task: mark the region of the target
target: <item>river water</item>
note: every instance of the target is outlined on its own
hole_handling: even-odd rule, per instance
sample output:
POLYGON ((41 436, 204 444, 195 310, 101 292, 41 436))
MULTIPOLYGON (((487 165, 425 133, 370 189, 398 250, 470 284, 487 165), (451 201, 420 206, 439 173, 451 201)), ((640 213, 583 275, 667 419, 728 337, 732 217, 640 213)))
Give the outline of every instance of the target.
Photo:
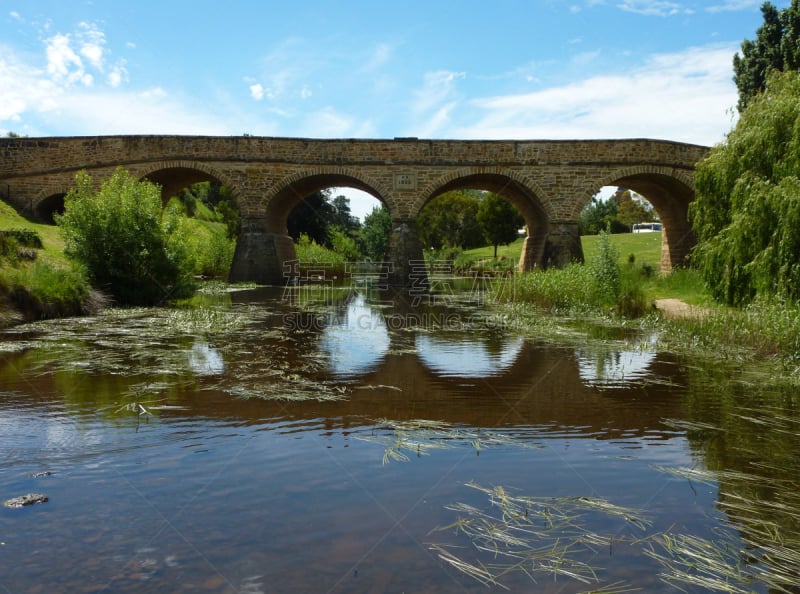
POLYGON ((676 542, 715 543, 738 569, 741 591, 768 591, 759 576, 770 571, 756 547, 773 542, 761 533, 772 525, 790 549, 798 542, 798 432, 793 399, 781 391, 752 393, 757 381, 738 379, 738 368, 691 362, 654 349, 653 336, 598 328, 534 338, 508 314, 489 310, 476 300, 452 298, 402 307, 368 290, 283 291, 265 288, 205 293, 194 307, 106 311, 98 317, 39 322, 0 333, 0 501, 30 493, 46 494, 48 502, 19 508, 0 507, 0 592, 458 592, 515 591, 556 592, 677 591, 670 580, 695 593, 710 589, 674 578, 692 553, 678 556, 676 542))

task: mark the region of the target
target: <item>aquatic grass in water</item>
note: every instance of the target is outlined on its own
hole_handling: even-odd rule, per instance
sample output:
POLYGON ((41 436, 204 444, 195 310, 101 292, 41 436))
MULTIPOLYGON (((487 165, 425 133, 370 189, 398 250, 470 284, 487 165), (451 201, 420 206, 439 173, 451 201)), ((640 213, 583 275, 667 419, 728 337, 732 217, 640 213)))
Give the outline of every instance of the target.
MULTIPOLYGON (((564 497, 558 498, 532 497, 514 494, 502 486, 486 487, 472 482, 465 485, 486 495, 489 502, 488 508, 458 502, 444 507, 458 514, 457 520, 448 525, 435 528, 431 533, 448 532, 467 537, 472 545, 473 553, 480 558, 473 561, 465 559, 469 550, 458 544, 433 543, 429 545, 445 563, 486 585, 500 586, 507 589, 502 580, 514 573, 521 573, 535 582, 538 577, 566 578, 587 584, 600 584, 596 569, 582 558, 594 558, 597 547, 610 548, 616 542, 637 542, 640 538, 632 536, 620 536, 619 530, 610 535, 599 535, 585 528, 591 515, 598 514, 617 519, 642 532, 650 523, 638 510, 621 507, 599 498, 583 497, 564 497)), ((602 592, 629 592, 628 586, 620 581, 591 591, 602 592)))
POLYGON ((678 587, 689 586, 736 594, 761 589, 777 592, 795 593, 800 582, 800 490, 800 467, 796 453, 800 444, 800 418, 793 416, 794 406, 790 401, 778 407, 768 400, 757 406, 752 405, 759 399, 753 398, 751 405, 734 409, 725 416, 725 426, 702 421, 667 421, 670 425, 683 430, 693 439, 709 448, 729 444, 725 458, 748 461, 739 468, 687 468, 656 467, 674 476, 716 487, 719 491, 717 507, 725 515, 718 519, 721 525, 710 539, 688 534, 672 533, 657 535, 649 540, 645 553, 662 564, 661 579, 678 587))
POLYGON ((384 447, 382 462, 386 464, 392 461, 408 461, 411 455, 418 457, 426 455, 431 451, 469 446, 479 455, 482 449, 500 446, 508 446, 530 448, 544 447, 528 441, 519 440, 510 435, 438 421, 421 419, 398 421, 386 419, 378 419, 373 422, 374 428, 370 434, 359 434, 353 436, 359 440, 378 444, 384 447))

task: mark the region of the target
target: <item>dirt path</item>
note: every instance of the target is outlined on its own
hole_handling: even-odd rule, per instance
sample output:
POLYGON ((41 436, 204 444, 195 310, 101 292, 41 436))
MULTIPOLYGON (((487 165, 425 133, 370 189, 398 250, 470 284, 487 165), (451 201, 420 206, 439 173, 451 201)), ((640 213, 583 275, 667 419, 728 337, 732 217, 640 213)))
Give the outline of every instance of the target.
POLYGON ((655 306, 662 314, 666 318, 681 318, 700 317, 706 314, 707 309, 690 305, 678 299, 668 299, 659 299, 655 301, 655 306))

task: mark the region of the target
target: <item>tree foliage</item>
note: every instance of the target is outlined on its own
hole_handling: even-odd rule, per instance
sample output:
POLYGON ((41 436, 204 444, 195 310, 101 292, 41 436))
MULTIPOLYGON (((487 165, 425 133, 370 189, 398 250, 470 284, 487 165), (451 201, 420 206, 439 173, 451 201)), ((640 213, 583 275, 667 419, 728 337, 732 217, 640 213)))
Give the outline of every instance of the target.
POLYGON ((755 96, 765 90, 768 74, 774 70, 779 71, 798 70, 800 66, 800 0, 792 0, 791 5, 779 11, 771 2, 765 2, 761 7, 763 23, 757 31, 755 40, 745 40, 741 46, 741 53, 736 54, 733 61, 734 71, 734 78, 739 94, 738 108, 741 113, 755 96))
POLYGON ((655 214, 651 205, 647 202, 641 199, 639 195, 627 189, 619 188, 613 199, 617 204, 617 220, 626 227, 626 231, 631 230, 634 224, 652 221, 656 218, 655 214))
POLYGON ((497 194, 489 192, 481 200, 477 214, 477 218, 489 243, 494 246, 494 257, 497 258, 497 247, 501 244, 506 245, 514 241, 518 236, 518 231, 525 223, 524 219, 517 209, 508 200, 497 194))
POLYGON ((349 199, 342 194, 331 199, 331 189, 325 189, 314 193, 304 198, 291 212, 287 221, 288 234, 297 242, 302 234, 306 234, 310 239, 318 244, 333 249, 332 240, 334 228, 355 240, 360 227, 358 219, 351 214, 349 199))
POLYGON ((696 199, 689 210, 699 242, 693 256, 716 298, 731 305, 744 305, 757 296, 777 296, 797 301, 800 296, 800 72, 773 73, 768 76, 766 91, 753 99, 724 143, 713 148, 708 157, 698 165, 696 177, 696 199))
POLYGON ((93 285, 112 296, 118 303, 128 305, 150 305, 191 295, 195 287, 192 274, 193 262, 179 215, 169 211, 162 212, 161 192, 159 186, 147 181, 139 181, 124 170, 120 169, 98 189, 94 188, 91 177, 85 171, 78 174, 75 187, 65 196, 65 211, 63 215, 56 215, 56 221, 63 232, 66 254, 84 266, 93 285))
POLYGON ((478 195, 468 191, 451 191, 436 197, 429 201, 420 212, 417 222, 421 243, 427 248, 440 249, 444 247, 457 247, 463 249, 469 249, 482 246, 485 242, 483 230, 477 219, 477 214, 480 202, 478 195))
POLYGON ((329 190, 321 190, 306 197, 292 209, 287 221, 288 234, 297 242, 302 234, 306 234, 311 240, 320 245, 328 245, 328 228, 335 212, 334 208, 329 201, 329 190))
POLYGON ((359 235, 362 251, 369 259, 376 262, 383 261, 388 251, 389 241, 392 228, 392 223, 389 211, 384 206, 374 207, 370 214, 365 215, 363 226, 359 235))

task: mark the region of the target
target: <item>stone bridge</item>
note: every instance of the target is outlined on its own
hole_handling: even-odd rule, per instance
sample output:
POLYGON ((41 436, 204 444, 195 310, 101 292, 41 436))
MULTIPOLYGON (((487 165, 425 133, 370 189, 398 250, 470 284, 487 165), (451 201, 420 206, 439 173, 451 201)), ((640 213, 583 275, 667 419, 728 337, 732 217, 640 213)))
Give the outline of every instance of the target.
POLYGON ((663 224, 661 270, 682 264, 696 240, 687 218, 687 209, 694 196, 694 167, 709 152, 706 147, 660 140, 474 141, 403 138, 387 140, 180 136, 100 136, 96 137, 0 138, 0 195, 19 209, 46 221, 60 209, 79 169, 88 171, 99 184, 121 166, 137 176, 160 183, 165 200, 193 182, 218 181, 230 187, 242 214, 242 227, 229 280, 276 284, 285 282, 283 263, 296 258, 293 243, 287 232, 287 218, 293 207, 309 194, 329 187, 353 187, 368 192, 388 207, 393 224, 388 256, 393 284, 408 285, 422 253, 414 219, 430 199, 450 190, 475 189, 496 192, 511 201, 523 214, 528 229, 519 269, 562 265, 583 258, 578 229, 579 213, 602 186, 623 186, 642 194, 656 209, 663 224))

